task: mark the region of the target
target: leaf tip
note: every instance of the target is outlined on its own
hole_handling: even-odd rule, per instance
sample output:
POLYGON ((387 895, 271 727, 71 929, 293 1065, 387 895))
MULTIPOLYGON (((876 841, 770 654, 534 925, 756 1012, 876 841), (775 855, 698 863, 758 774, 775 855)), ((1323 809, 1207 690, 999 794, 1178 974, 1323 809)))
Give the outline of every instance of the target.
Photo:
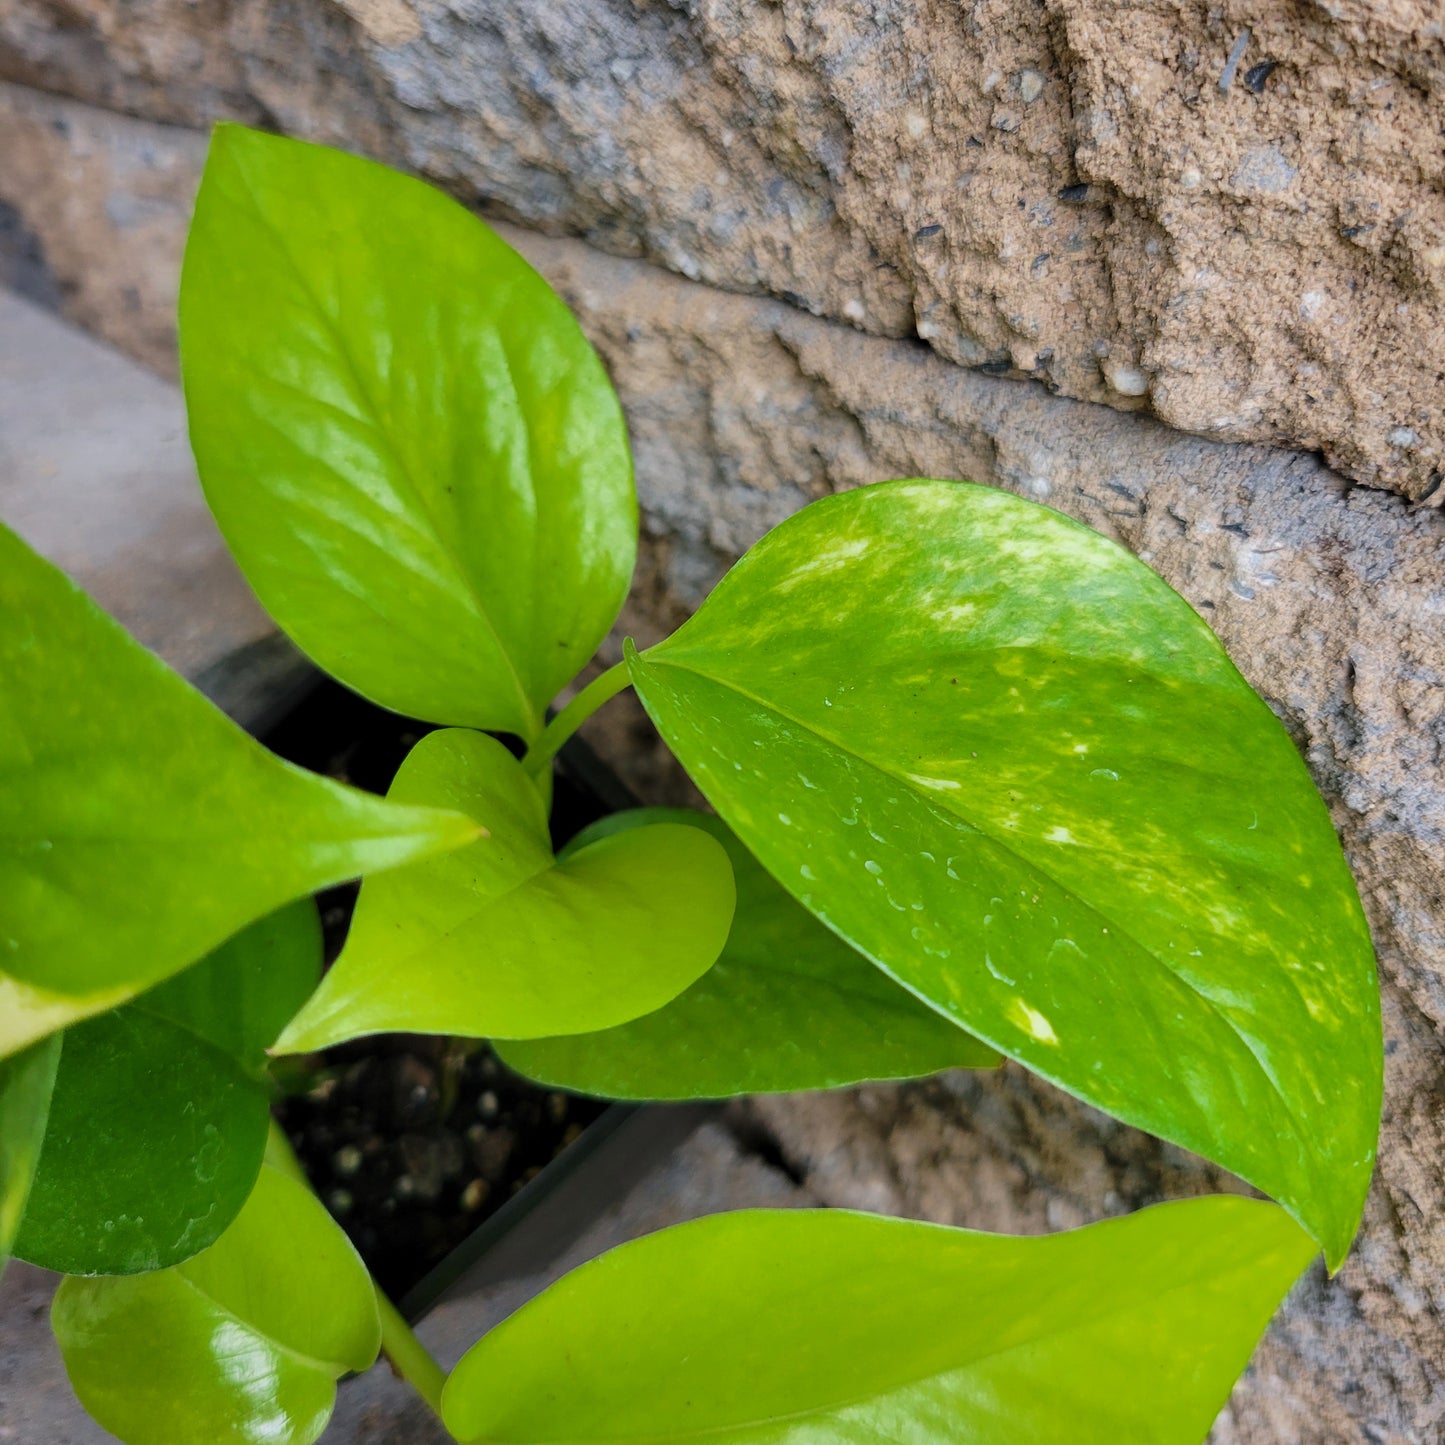
POLYGON ((1322 1248, 1329 1277, 1334 1278, 1340 1271, 1348 1259, 1359 1225, 1358 1220, 1354 1225, 1341 1228, 1331 1228, 1321 1232, 1326 1236, 1315 1241, 1322 1248))
POLYGON ((1311 1241, 1316 1251, 1323 1254, 1329 1275, 1332 1279, 1346 1262, 1362 1223, 1365 1199, 1363 1193, 1357 1201, 1347 1202, 1342 1192, 1338 1197, 1314 1198, 1296 1202, 1275 1198, 1295 1224, 1311 1241))
POLYGON ((346 950, 326 974, 317 988, 294 1015, 267 1051, 269 1057, 315 1053, 355 1039, 395 1030, 395 1022, 383 1016, 379 1018, 367 998, 353 989, 345 968, 346 954, 346 950))
POLYGON ((256 141, 269 139, 265 134, 238 122, 223 120, 215 123, 211 130, 206 160, 208 170, 217 163, 227 161, 256 141))
POLYGON ((468 815, 455 810, 418 807, 408 807, 417 822, 415 834, 420 845, 420 854, 425 856, 455 850, 490 836, 490 831, 482 824, 468 815))

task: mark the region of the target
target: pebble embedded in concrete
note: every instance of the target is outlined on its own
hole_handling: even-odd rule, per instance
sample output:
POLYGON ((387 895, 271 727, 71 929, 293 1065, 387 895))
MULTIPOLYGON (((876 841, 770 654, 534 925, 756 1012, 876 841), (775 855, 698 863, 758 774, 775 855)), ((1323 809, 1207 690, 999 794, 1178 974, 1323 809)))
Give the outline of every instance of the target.
POLYGON ((1145 395, 1149 388, 1149 378, 1142 370, 1135 366, 1108 359, 1101 361, 1101 369, 1108 384, 1117 393, 1124 396, 1137 397, 1145 395))
POLYGON ((1288 189, 1296 178, 1298 171, 1278 145, 1270 144, 1253 148, 1245 154, 1239 166, 1231 177, 1231 184, 1241 190, 1265 194, 1278 194, 1288 189))

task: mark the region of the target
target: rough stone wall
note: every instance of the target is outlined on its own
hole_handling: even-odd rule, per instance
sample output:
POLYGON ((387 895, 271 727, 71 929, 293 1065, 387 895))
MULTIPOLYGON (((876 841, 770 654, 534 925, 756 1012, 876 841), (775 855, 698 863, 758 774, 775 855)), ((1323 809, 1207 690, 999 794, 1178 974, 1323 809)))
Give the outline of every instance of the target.
POLYGON ((202 134, 128 121, 117 125, 107 113, 66 106, 48 95, 0 85, 0 283, 39 302, 57 304, 74 322, 101 336, 164 376, 176 375, 175 303, 184 232, 181 220, 196 185, 206 149, 202 134))
MULTIPOLYGON (((811 496, 897 474, 965 475, 1047 501, 1129 545, 1197 606, 1290 728, 1335 812, 1380 949, 1387 1041, 1387 1094, 1380 1162, 1361 1241, 1338 1280, 1307 1279, 1275 1324, 1215 1432, 1220 1445, 1365 1441, 1428 1445, 1445 1432, 1445 875, 1445 516, 1351 481, 1307 454, 1189 437, 1150 420, 958 366, 917 338, 810 314, 795 302, 685 281, 650 261, 619 259, 597 245, 508 226, 506 233, 574 304, 619 384, 633 434, 647 538, 625 626, 645 641, 672 625, 699 600, 730 558, 811 496)), ((744 1127, 766 1132, 823 1199, 1012 1231, 1055 1228, 1181 1194, 1229 1186, 1216 1169, 1113 1123, 1011 1067, 994 1076, 759 1102, 738 1113, 744 1127)), ((51 289, 95 326, 145 352, 126 316, 128 287, 142 298, 146 337, 168 335, 170 287, 201 149, 197 133, 0 86, 0 195, 50 268, 51 289), (124 197, 142 187, 149 228, 127 227, 124 197), (66 176, 63 204, 37 177, 66 176)), ((204 86, 249 117, 338 125, 334 89, 284 89, 273 52, 219 50, 204 86), (271 95, 263 116, 242 108, 259 93, 271 95)), ((168 97, 135 76, 173 74, 164 49, 137 59, 146 25, 108 6, 115 25, 97 97, 150 113, 202 104, 193 68, 168 97)), ((652 797, 679 786, 656 754, 625 752, 647 735, 635 718, 608 710, 597 734, 652 797)), ((350 49, 327 70, 383 155, 396 134, 350 49)), ((515 168, 573 205, 568 151, 540 143, 515 168)), ((88 4, 68 32, 51 34, 50 82, 64 80, 65 47, 86 35, 96 13, 88 4)), ((411 10, 372 5, 369 20, 405 47, 411 10)), ((575 77, 538 108, 536 125, 575 104, 588 87, 575 77)), ((257 8, 216 6, 209 19, 230 45, 226 27, 257 8)), ((680 10, 656 22, 695 36, 695 18, 680 10)), ((665 175, 636 175, 637 195, 666 191, 665 175)), ((584 107, 572 123, 605 151, 584 107)), ((625 248, 600 222, 592 240, 625 248)))
POLYGON ((194 125, 231 115, 354 146, 432 177, 501 214, 733 290, 766 293, 880 336, 921 338, 943 357, 1000 374, 1034 377, 1059 394, 1152 411, 1175 428, 1319 450, 1350 478, 1439 501, 1445 441, 1445 23, 1436 0, 1133 0, 508 0, 9 0, 0 12, 0 75, 144 116, 194 125))

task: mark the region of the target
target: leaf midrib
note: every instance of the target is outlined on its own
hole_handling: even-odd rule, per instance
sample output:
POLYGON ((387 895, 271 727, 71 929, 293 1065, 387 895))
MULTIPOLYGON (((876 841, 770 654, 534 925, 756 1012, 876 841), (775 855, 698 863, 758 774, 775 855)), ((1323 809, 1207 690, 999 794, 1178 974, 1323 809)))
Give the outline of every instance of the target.
MULTIPOLYGON (((771 963, 759 965, 735 962, 730 966, 739 971, 747 970, 767 978, 778 978, 867 1003, 876 1010, 883 1010, 908 1022, 935 1021, 943 1029, 951 1029, 967 1040, 981 1043, 960 1024, 918 1000, 916 996, 862 954, 853 949, 853 956, 861 966, 872 970, 887 979, 898 999, 871 992, 862 986, 820 977, 771 963)), ((708 978, 711 970, 699 982, 708 978)))
MULTIPOLYGON (((431 939, 405 954, 401 966, 405 967, 418 958, 433 954, 441 943, 454 943, 456 935, 475 924, 499 904, 530 887, 550 873, 558 870, 563 864, 554 855, 531 872, 519 877, 496 892, 478 900, 476 904, 450 925, 438 931, 431 939)), ((342 961, 338 956, 337 965, 342 961)))
MULTIPOLYGON (((550 845, 543 834, 531 840, 548 855, 541 866, 479 902, 477 906, 426 943, 404 955, 407 965, 420 956, 432 954, 440 943, 453 941, 456 934, 471 926, 499 904, 543 880, 550 874, 564 872, 598 843, 611 841, 611 838, 598 838, 565 855, 551 854, 550 845)), ((638 827, 612 836, 618 838, 646 830, 638 827)))

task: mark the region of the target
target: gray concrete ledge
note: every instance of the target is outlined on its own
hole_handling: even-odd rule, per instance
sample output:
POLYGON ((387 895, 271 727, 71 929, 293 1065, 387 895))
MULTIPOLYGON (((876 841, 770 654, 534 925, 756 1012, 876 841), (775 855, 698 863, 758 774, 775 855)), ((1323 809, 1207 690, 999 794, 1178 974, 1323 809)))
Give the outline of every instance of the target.
POLYGON ((77 580, 140 640, 187 676, 196 676, 275 631, 226 551, 199 489, 187 440, 184 407, 178 389, 35 305, 0 290, 0 519, 77 580))

